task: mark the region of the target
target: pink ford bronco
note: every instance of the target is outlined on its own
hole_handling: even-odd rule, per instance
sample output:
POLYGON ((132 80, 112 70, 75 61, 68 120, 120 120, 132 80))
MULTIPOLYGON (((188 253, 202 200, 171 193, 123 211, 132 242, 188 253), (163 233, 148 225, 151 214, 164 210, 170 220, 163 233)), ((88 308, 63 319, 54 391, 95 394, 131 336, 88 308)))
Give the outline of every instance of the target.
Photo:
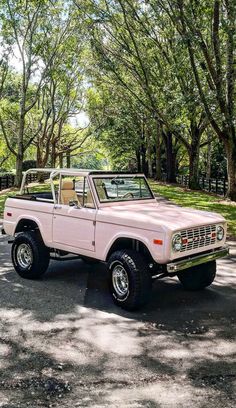
POLYGON ((6 200, 4 215, 4 233, 14 237, 12 248, 12 261, 15 269, 21 277, 32 279, 40 278, 47 270, 50 259, 71 259, 77 257, 91 263, 102 261, 108 264, 110 290, 115 303, 128 310, 134 310, 145 304, 150 297, 152 280, 176 275, 186 290, 199 290, 208 286, 213 282, 216 272, 216 259, 226 256, 229 252, 225 245, 226 233, 226 221, 220 214, 178 207, 167 203, 159 203, 154 196, 144 175, 73 169, 31 169, 24 173, 20 194, 6 200), (28 183, 29 173, 38 173, 48 179, 42 184, 28 183))

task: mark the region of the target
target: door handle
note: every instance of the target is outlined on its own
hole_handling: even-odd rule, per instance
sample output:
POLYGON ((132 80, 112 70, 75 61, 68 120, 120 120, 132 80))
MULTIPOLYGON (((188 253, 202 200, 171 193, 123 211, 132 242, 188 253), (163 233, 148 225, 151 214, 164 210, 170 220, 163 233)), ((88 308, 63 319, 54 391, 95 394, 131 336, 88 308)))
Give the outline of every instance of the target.
POLYGON ((54 209, 61 209, 63 207, 60 205, 54 205, 54 209))

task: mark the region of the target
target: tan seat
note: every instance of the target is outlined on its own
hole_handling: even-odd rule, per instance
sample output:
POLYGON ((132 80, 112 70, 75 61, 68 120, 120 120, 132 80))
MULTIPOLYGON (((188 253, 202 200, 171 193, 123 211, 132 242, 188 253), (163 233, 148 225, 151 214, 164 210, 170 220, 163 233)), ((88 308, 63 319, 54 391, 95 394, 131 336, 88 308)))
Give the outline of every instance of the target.
POLYGON ((102 180, 96 180, 96 187, 98 195, 100 200, 103 201, 107 200, 107 194, 105 189, 105 185, 102 180))
POLYGON ((76 193, 74 189, 73 181, 71 180, 62 180, 61 186, 60 203, 65 205, 69 205, 69 202, 72 201, 76 202, 80 205, 78 201, 78 198, 76 193))

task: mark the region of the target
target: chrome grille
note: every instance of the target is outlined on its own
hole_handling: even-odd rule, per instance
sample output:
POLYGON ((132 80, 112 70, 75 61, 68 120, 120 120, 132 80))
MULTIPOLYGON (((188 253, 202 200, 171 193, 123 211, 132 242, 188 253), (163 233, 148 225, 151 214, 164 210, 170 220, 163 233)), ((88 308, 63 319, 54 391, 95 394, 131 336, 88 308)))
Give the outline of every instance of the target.
POLYGON ((182 244, 182 248, 180 252, 183 252, 199 248, 206 247, 210 245, 215 244, 217 239, 216 234, 216 225, 214 224, 210 225, 198 227, 191 229, 182 230, 180 233, 183 240, 187 240, 187 242, 182 244))

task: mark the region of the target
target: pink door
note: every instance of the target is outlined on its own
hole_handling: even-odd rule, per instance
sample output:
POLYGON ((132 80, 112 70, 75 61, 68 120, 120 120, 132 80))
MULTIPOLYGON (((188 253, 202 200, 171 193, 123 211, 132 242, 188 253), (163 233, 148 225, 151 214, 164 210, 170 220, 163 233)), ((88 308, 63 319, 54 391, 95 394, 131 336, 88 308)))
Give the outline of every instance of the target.
POLYGON ((66 251, 66 246, 75 247, 73 248, 94 251, 95 251, 95 227, 96 209, 88 208, 81 208, 71 207, 67 205, 57 204, 54 209, 53 222, 53 241, 56 243, 61 244, 66 251))

